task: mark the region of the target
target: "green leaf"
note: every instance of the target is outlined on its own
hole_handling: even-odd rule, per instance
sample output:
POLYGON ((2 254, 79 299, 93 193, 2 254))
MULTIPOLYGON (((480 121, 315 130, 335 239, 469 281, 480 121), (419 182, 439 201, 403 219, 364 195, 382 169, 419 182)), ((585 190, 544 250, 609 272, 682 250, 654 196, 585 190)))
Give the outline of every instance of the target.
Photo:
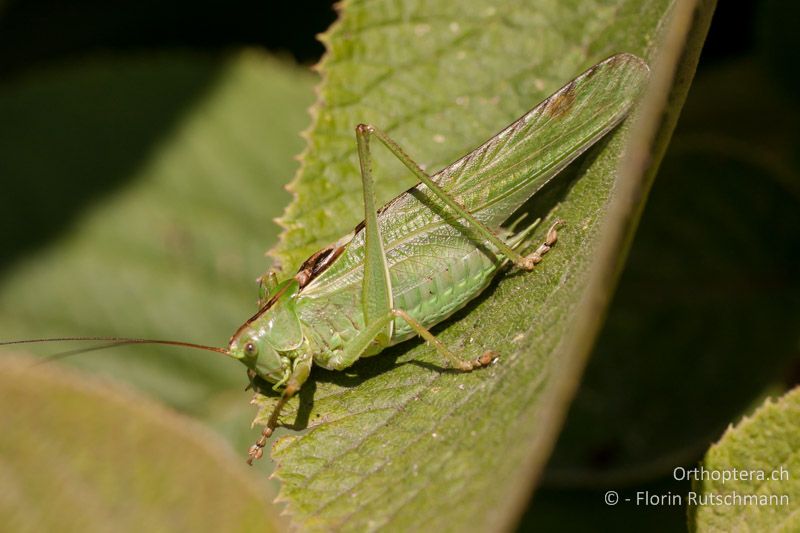
MULTIPOLYGON (((361 121, 381 127, 427 169, 435 170, 466 153, 589 66, 620 50, 640 55, 658 68, 635 135, 630 135, 631 120, 593 150, 534 207, 549 209, 558 201, 558 216, 572 222, 563 232, 557 248, 533 274, 505 276, 481 298, 435 332, 441 341, 467 355, 493 348, 502 354, 498 365, 467 375, 443 371, 434 350, 414 341, 337 374, 317 369, 283 419, 294 428, 312 427, 304 437, 283 437, 272 449, 283 484, 281 495, 296 521, 305 528, 495 530, 512 525, 547 458, 613 286, 613 282, 649 182, 642 174, 642 161, 652 152, 656 161, 663 152, 693 72, 712 6, 701 4, 680 67, 680 77, 666 110, 661 107, 676 63, 675 44, 684 41, 694 6, 688 3, 677 8, 668 2, 622 1, 615 4, 540 2, 533 6, 442 3, 426 7, 389 3, 344 3, 340 22, 323 38, 330 48, 320 67, 324 79, 299 174, 291 186, 296 197, 281 220, 286 229, 274 254, 288 274, 310 253, 348 232, 361 219, 361 196, 353 129, 361 121), (628 144, 629 165, 617 169, 628 144), (652 142, 663 110, 667 118, 652 142)), ((384 154, 375 164, 380 199, 386 200, 414 182, 384 154)), ((273 401, 262 398, 262 423, 273 401)))
POLYGON ((219 437, 186 418, 172 413, 133 392, 80 376, 57 365, 34 366, 32 359, 5 357, 0 361, 0 450, 0 520, 8 531, 251 531, 276 531, 279 522, 267 504, 263 486, 247 476, 242 461, 237 463, 219 437))
POLYGON ((763 531, 786 532, 797 531, 800 527, 800 516, 797 512, 797 502, 800 497, 800 482, 796 475, 800 467, 800 388, 796 388, 776 401, 767 400, 751 417, 747 417, 736 426, 728 429, 719 441, 709 449, 693 480, 693 491, 696 495, 696 502, 689 501, 690 529, 698 531, 763 531))
MULTIPOLYGON (((281 189, 297 167, 291 158, 303 147, 299 132, 308 122, 307 107, 313 99, 312 75, 252 52, 216 56, 174 52, 146 56, 112 55, 44 69, 0 85, 0 162, 4 183, 0 203, 0 224, 12 230, 0 233, 3 253, 0 257, 0 338, 5 340, 54 335, 114 335, 191 341, 223 346, 236 327, 255 311, 256 276, 265 269, 264 252, 276 238, 278 229, 273 221, 290 197, 281 189)), ((69 363, 125 381, 183 411, 208 420, 244 452, 252 441, 250 395, 243 390, 248 381, 242 366, 212 353, 148 346, 88 353, 68 359, 69 363)), ((34 353, 47 354, 84 345, 31 346, 34 353)))

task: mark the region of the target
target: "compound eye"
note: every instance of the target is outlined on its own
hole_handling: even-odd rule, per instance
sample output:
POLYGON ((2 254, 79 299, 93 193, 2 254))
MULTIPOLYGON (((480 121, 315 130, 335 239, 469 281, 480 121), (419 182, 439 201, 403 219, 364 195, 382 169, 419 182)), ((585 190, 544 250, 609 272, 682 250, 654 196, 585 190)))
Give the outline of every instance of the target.
POLYGON ((256 356, 258 353, 258 348, 256 344, 252 342, 249 342, 245 344, 244 348, 244 352, 247 356, 252 358, 256 356))

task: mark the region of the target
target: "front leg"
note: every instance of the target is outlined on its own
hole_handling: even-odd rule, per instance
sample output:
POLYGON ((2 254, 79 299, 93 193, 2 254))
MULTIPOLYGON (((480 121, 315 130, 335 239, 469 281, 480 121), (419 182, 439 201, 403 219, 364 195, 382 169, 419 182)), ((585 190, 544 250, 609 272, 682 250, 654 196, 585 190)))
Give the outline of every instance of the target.
POLYGON ((278 424, 278 419, 281 411, 286 403, 302 386, 309 376, 313 361, 312 356, 301 356, 296 361, 291 375, 263 430, 261 435, 255 444, 250 447, 248 454, 247 464, 252 465, 254 460, 260 459, 263 455, 263 450, 269 438, 278 424))

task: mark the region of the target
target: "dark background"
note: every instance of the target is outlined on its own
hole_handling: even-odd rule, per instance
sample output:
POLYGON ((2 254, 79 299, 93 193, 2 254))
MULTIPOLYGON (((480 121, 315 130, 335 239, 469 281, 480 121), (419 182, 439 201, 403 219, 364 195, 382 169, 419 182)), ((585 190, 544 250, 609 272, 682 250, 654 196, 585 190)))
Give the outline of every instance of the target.
POLYGON ((281 2, 250 0, 184 2, 180 1, 164 2, 153 0, 123 0, 111 2, 99 0, 81 0, 66 2, 55 0, 11 0, 0 18, 0 75, 12 75, 31 66, 100 50, 141 50, 177 47, 212 50, 231 48, 242 45, 258 45, 274 52, 290 54, 301 63, 313 64, 322 54, 324 48, 314 37, 332 23, 336 15, 332 7, 333 2, 308 0, 281 2))
MULTIPOLYGON (((143 0, 120 0, 112 2, 96 0, 78 0, 67 2, 56 0, 11 0, 0 14, 0 75, 10 76, 32 66, 100 50, 141 50, 180 46, 198 49, 223 49, 243 45, 259 45, 273 52, 290 54, 299 62, 309 64, 317 62, 324 49, 314 36, 325 30, 335 19, 334 2, 307 0, 288 2, 268 2, 256 0, 245 0, 192 2, 143 0)), ((759 1, 753 0, 737 2, 719 2, 701 60, 701 67, 728 58, 746 53, 754 47, 759 1)))

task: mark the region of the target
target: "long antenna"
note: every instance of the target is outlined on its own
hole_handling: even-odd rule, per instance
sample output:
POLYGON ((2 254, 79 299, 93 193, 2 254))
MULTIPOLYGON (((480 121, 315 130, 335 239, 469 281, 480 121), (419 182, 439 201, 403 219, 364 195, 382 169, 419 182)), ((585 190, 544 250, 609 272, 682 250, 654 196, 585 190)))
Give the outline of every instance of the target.
POLYGON ((60 337, 31 339, 0 342, 0 346, 40 343, 67 342, 82 341, 94 341, 111 343, 102 346, 69 352, 67 355, 100 349, 133 344, 153 344, 184 347, 209 351, 220 353, 227 356, 231 356, 230 352, 224 348, 210 346, 187 342, 167 340, 115 337, 93 336, 87 337, 60 337))

